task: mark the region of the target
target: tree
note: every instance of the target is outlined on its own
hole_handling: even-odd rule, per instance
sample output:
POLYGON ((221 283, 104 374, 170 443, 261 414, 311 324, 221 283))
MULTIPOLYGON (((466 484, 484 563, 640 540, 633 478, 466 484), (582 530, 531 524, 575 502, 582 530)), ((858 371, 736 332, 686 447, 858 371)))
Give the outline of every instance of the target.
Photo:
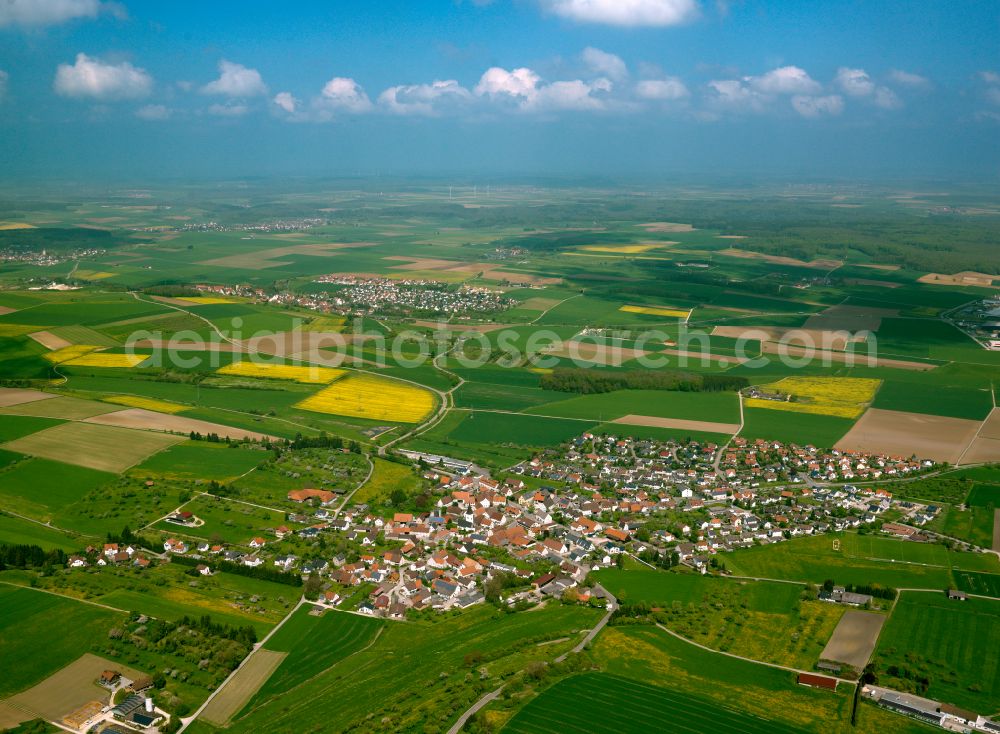
POLYGON ((315 600, 318 598, 322 585, 322 580, 314 570, 307 579, 304 590, 304 596, 310 600, 315 600))
POLYGON ((390 501, 393 505, 398 507, 403 505, 406 501, 408 495, 401 489, 398 488, 393 490, 390 496, 390 501))

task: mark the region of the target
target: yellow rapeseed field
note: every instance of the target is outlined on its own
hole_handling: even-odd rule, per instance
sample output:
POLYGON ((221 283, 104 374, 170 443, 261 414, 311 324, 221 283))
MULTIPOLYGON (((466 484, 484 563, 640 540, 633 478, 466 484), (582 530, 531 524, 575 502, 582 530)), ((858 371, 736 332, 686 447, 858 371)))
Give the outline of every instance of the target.
POLYGON ((660 247, 660 244, 635 244, 631 245, 593 245, 580 248, 585 251, 615 254, 640 254, 660 247))
POLYGON ((9 230, 33 229, 37 228, 35 226, 27 223, 19 222, 0 222, 0 230, 4 231, 9 230))
POLYGON ((787 377, 775 383, 760 386, 764 391, 785 393, 794 396, 797 400, 785 402, 753 398, 745 400, 746 407, 836 416, 854 419, 860 416, 873 399, 881 383, 879 379, 863 378, 818 377, 787 377))
POLYGON ((619 308, 620 311, 624 312, 684 319, 688 317, 690 311, 665 307, 625 305, 619 308))
POLYGON ((93 352, 67 361, 63 363, 69 366, 113 368, 134 368, 149 358, 152 354, 135 354, 113 353, 93 352))
POLYGON ((64 347, 42 355, 46 359, 54 364, 58 364, 78 358, 90 353, 100 348, 96 346, 80 344, 64 347))
POLYGON ((430 414, 436 404, 431 391, 406 383, 362 372, 353 372, 339 381, 298 403, 294 406, 309 411, 391 422, 417 423, 430 414))
POLYGON ((102 401, 134 408, 140 408, 157 412, 173 414, 189 409, 189 406, 166 401, 138 396, 118 395, 104 397, 102 401))
POLYGON ((257 378, 289 380, 307 384, 327 384, 345 375, 345 370, 309 365, 288 365, 239 361, 223 367, 217 370, 217 374, 257 378))

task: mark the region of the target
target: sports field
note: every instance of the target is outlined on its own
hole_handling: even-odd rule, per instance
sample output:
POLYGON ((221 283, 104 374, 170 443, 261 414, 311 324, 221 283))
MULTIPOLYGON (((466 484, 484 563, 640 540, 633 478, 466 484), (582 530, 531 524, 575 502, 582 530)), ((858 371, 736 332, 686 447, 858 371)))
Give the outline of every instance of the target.
POLYGON ((352 372, 315 394, 297 403, 295 407, 309 411, 382 421, 409 423, 418 423, 433 411, 435 404, 434 394, 429 390, 407 383, 362 372, 352 372))
POLYGON ((722 706, 693 692, 650 685, 609 674, 587 673, 558 682, 520 710, 502 730, 506 734, 591 734, 600 732, 610 734, 643 734, 654 731, 700 734, 707 731, 728 731, 746 734, 779 734, 799 730, 778 722, 761 719, 734 708, 722 706))
POLYGON ((992 573, 982 573, 963 571, 955 571, 954 575, 957 588, 968 593, 1000 598, 1000 574, 992 573))
POLYGON ((98 470, 119 473, 163 449, 185 440, 184 437, 146 431, 139 431, 81 422, 73 422, 58 425, 7 443, 2 446, 9 450, 98 470))

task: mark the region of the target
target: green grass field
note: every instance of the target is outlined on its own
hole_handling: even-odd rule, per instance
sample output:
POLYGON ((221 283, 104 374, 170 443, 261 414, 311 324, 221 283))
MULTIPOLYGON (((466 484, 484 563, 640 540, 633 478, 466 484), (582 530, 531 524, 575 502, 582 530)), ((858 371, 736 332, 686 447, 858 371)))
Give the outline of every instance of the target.
POLYGON ((528 409, 526 413, 572 418, 583 418, 600 422, 612 420, 629 414, 739 424, 739 409, 737 395, 733 392, 689 392, 654 390, 620 390, 613 392, 567 398, 528 409))
POLYGON ((192 512, 195 516, 204 521, 204 524, 196 527, 179 526, 165 521, 159 521, 152 527, 168 535, 199 538, 213 542, 224 542, 244 546, 254 537, 259 536, 273 539, 272 529, 284 524, 284 514, 230 500, 204 495, 199 495, 183 506, 185 510, 192 512))
POLYGON ((47 521, 67 506, 79 500, 92 490, 114 479, 114 475, 110 473, 41 458, 28 458, 0 471, 0 509, 8 509, 35 519, 47 521))
POLYGON ((421 479, 410 466, 372 456, 373 469, 371 477, 352 497, 352 502, 363 503, 368 503, 386 500, 394 490, 399 489, 410 495, 421 486, 421 479))
MULTIPOLYGON (((347 613, 328 611, 321 617, 309 615, 310 606, 305 605, 266 643, 265 649, 289 653, 281 664, 255 696, 255 701, 264 701, 277 696, 321 673, 371 643, 385 623, 380 620, 347 613)), ((255 704, 251 700, 250 709, 255 704)))
POLYGON ((943 506, 941 512, 929 525, 930 529, 948 536, 964 540, 983 548, 991 548, 993 541, 993 532, 995 512, 993 506, 976 506, 972 505, 963 510, 953 506, 943 506))
POLYGON ((930 414, 975 420, 983 420, 993 408, 989 388, 955 387, 943 385, 935 385, 932 389, 925 382, 917 383, 887 380, 880 388, 873 403, 873 408, 930 414))
POLYGON ((291 690, 264 700, 257 700, 251 710, 234 720, 228 731, 237 734, 265 730, 334 731, 368 728, 373 720, 381 731, 442 730, 485 691, 495 688, 500 677, 522 669, 530 660, 551 660, 571 647, 578 631, 594 625, 601 611, 569 606, 551 605, 541 610, 507 615, 486 605, 430 622, 420 621, 388 625, 372 647, 333 664, 291 690), (465 678, 484 667, 490 677, 476 686, 469 685, 465 678), (463 658, 473 650, 482 653, 482 660, 473 670, 463 658), (537 647, 539 641, 570 637, 566 642, 537 647))
POLYGON ((921 544, 884 537, 851 533, 842 533, 792 539, 779 544, 736 551, 725 557, 727 566, 734 574, 754 577, 784 579, 821 583, 827 579, 834 579, 837 583, 874 584, 897 588, 915 588, 944 589, 952 584, 951 569, 994 572, 1000 570, 996 556, 950 551, 938 544, 921 544), (834 550, 835 541, 840 541, 840 550, 834 550))
POLYGON ((76 538, 33 521, 18 518, 0 511, 0 543, 13 544, 36 545, 46 550, 59 549, 69 552, 80 550, 88 544, 87 540, 76 538))
POLYGON ((193 441, 170 447, 132 468, 130 472, 137 476, 151 475, 174 479, 201 479, 228 482, 253 469, 259 464, 269 458, 269 454, 263 450, 231 448, 225 444, 218 444, 199 441, 193 441))
POLYGON ((59 419, 27 416, 0 415, 0 443, 20 438, 61 423, 59 419))
POLYGON ((607 569, 594 573, 598 581, 624 604, 644 602, 662 610, 660 614, 669 628, 689 639, 712 648, 757 660, 806 669, 815 663, 843 613, 843 607, 800 599, 804 588, 795 584, 772 582, 752 582, 716 577, 642 569, 632 570, 607 569))
POLYGON ((549 418, 523 414, 476 411, 467 413, 460 423, 448 434, 448 439, 463 443, 474 444, 510 444, 527 447, 555 446, 592 428, 594 424, 589 421, 564 418, 549 418))
POLYGON ((694 692, 649 685, 617 676, 597 673, 587 673, 559 681, 521 709, 502 730, 505 734, 638 734, 654 731, 665 731, 694 734, 711 730, 739 731, 745 734, 795 732, 797 728, 775 721, 767 721, 734 708, 723 706, 694 692))
POLYGON ((0 660, 17 663, 4 665, 4 675, 0 676, 0 699, 34 685, 90 650, 94 643, 106 637, 109 629, 123 619, 122 615, 99 607, 35 590, 0 585, 0 660))
POLYGON ((812 444, 821 448, 830 448, 847 433, 855 421, 840 417, 755 408, 744 408, 744 427, 740 434, 749 439, 759 438, 803 444, 812 444))
POLYGON ((954 574, 957 588, 968 593, 1000 598, 1000 574, 990 573, 982 573, 963 571, 955 571, 954 574))
POLYGON ((1000 711, 1000 658, 991 652, 1000 649, 1000 600, 970 598, 966 601, 951 601, 942 593, 903 592, 882 632, 876 653, 881 684, 901 690, 917 691, 931 698, 988 714, 1000 711), (918 683, 921 677, 928 681, 926 688, 918 683))

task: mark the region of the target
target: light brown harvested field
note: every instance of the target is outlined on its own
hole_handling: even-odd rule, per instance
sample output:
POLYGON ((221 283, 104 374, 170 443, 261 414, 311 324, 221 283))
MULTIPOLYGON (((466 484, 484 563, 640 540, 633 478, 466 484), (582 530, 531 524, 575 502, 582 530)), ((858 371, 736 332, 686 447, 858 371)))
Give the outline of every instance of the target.
POLYGON ((13 388, 0 388, 0 408, 5 408, 48 399, 56 398, 57 396, 53 394, 31 389, 13 388))
POLYGON ((779 256, 756 252, 741 250, 733 248, 729 248, 725 250, 720 250, 718 254, 737 258, 762 260, 769 263, 828 270, 842 266, 844 261, 827 259, 816 259, 809 262, 794 258, 783 256, 779 256))
POLYGON ((618 366, 625 362, 652 353, 648 351, 582 342, 571 342, 566 343, 543 350, 546 355, 577 360, 581 362, 618 366))
POLYGON ((853 265, 870 269, 889 271, 895 271, 899 270, 901 266, 897 265, 887 264, 859 263, 853 263, 853 265))
POLYGON ((834 447, 842 450, 861 451, 904 457, 915 455, 920 458, 944 462, 957 463, 979 428, 980 421, 870 408, 834 447))
POLYGON ((13 308, 4 306, 0 306, 0 316, 8 314, 13 313, 17 310, 13 308))
POLYGON ((279 259, 293 255, 302 255, 324 257, 332 257, 340 254, 339 250, 352 248, 373 246, 377 243, 365 242, 350 243, 303 244, 259 250, 254 252, 231 255, 200 262, 201 265, 209 265, 221 267, 257 270, 292 264, 295 262, 279 259))
POLYGON ((498 324, 494 323, 486 324, 470 324, 439 322, 428 320, 415 320, 414 325, 426 328, 437 329, 441 328, 445 330, 459 332, 477 332, 483 334, 498 330, 515 326, 514 324, 498 324))
POLYGON ((748 238, 744 235, 717 235, 716 238, 720 239, 739 240, 748 238))
POLYGON ((226 684, 208 704, 203 711, 200 718, 215 726, 226 727, 233 716, 239 712, 268 679, 288 654, 260 648, 253 655, 226 684))
POLYGON ((168 447, 185 440, 187 436, 180 436, 81 422, 69 422, 49 428, 3 444, 3 448, 21 453, 103 471, 119 473, 168 447))
POLYGON ((885 615, 862 611, 850 610, 845 612, 820 656, 821 659, 845 663, 860 671, 866 666, 877 642, 880 633, 886 619, 885 615))
POLYGON ((982 426, 979 433, 979 438, 994 439, 1000 440, 1000 408, 994 408, 987 417, 982 426))
POLYGON ((1000 439, 982 438, 977 438, 972 442, 960 461, 961 464, 971 464, 995 462, 1000 462, 1000 439))
POLYGON ((881 324, 883 318, 898 317, 899 309, 891 309, 845 305, 835 305, 817 314, 810 316, 804 324, 804 328, 808 330, 833 331, 846 330, 854 332, 863 330, 877 331, 881 324))
POLYGON ((561 299, 541 297, 532 297, 520 303, 520 308, 544 311, 549 309, 557 305, 561 302, 561 299))
MULTIPOLYGON (((142 429, 141 435, 162 435, 151 431, 173 432, 185 434, 184 438, 193 431, 205 435, 211 433, 215 433, 222 437, 228 436, 234 439, 250 438, 256 440, 277 440, 275 437, 265 434, 173 414, 165 414, 138 408, 133 408, 114 412, 86 419, 86 423, 103 427, 115 427, 119 429, 142 429)), ((138 431, 130 431, 130 436, 138 431)), ((172 439, 177 437, 168 436, 172 439)))
POLYGON ((104 670, 111 669, 119 671, 124 677, 134 680, 146 674, 116 662, 87 653, 33 687, 8 699, 8 703, 32 712, 37 717, 52 721, 58 721, 93 700, 99 700, 106 703, 110 698, 110 693, 95 682, 104 670))
POLYGON ((891 288, 889 289, 901 287, 902 284, 897 282, 859 278, 845 278, 844 280, 845 284, 852 285, 858 285, 891 288))
POLYGON ((7 701, 0 701, 0 731, 8 729, 12 729, 22 722, 38 717, 30 711, 16 706, 7 701))
POLYGON ((648 232, 655 232, 678 233, 694 231, 694 227, 689 224, 665 222, 650 222, 635 225, 644 229, 648 232))
POLYGON ((849 343, 865 341, 865 335, 856 333, 842 333, 848 329, 839 330, 775 327, 718 326, 713 328, 712 335, 755 341, 762 341, 775 343, 787 338, 787 344, 800 346, 804 344, 813 344, 822 349, 841 350, 845 349, 849 343))
POLYGON ((991 275, 972 271, 963 271, 952 275, 936 273, 929 273, 918 278, 917 282, 930 284, 947 285, 968 285, 984 287, 994 287, 993 283, 995 278, 991 275))
MULTIPOLYGON (((189 302, 176 298, 155 295, 151 297, 154 301, 166 304, 189 308, 193 305, 189 302)), ((171 312, 169 316, 176 316, 176 312, 171 312)), ((145 320, 149 320, 149 317, 142 319, 145 320)))
POLYGON ((94 401, 62 396, 58 396, 53 399, 36 401, 0 409, 0 413, 11 415, 21 415, 58 418, 66 420, 78 420, 109 412, 116 409, 106 404, 94 401))
POLYGON ((72 343, 63 338, 56 335, 48 331, 38 331, 27 335, 41 345, 51 350, 61 349, 72 345, 72 343))
POLYGON ((630 414, 614 420, 614 423, 629 425, 656 427, 695 431, 734 434, 740 430, 740 424, 735 424, 656 417, 630 414))
POLYGON ((206 342, 202 340, 170 339, 147 339, 135 341, 134 346, 140 349, 171 349, 179 351, 201 351, 227 353, 238 352, 242 353, 247 350, 239 344, 235 345, 229 342, 206 342))
MULTIPOLYGON (((883 367, 919 371, 929 371, 937 368, 937 365, 924 362, 920 362, 886 358, 877 358, 869 359, 868 355, 845 352, 816 349, 811 354, 813 360, 822 363, 827 362, 831 364, 844 364, 862 366, 883 367)), ((802 347, 783 345, 767 342, 762 342, 762 350, 764 354, 777 355, 784 353, 793 358, 798 359, 808 356, 810 351, 802 347)))

